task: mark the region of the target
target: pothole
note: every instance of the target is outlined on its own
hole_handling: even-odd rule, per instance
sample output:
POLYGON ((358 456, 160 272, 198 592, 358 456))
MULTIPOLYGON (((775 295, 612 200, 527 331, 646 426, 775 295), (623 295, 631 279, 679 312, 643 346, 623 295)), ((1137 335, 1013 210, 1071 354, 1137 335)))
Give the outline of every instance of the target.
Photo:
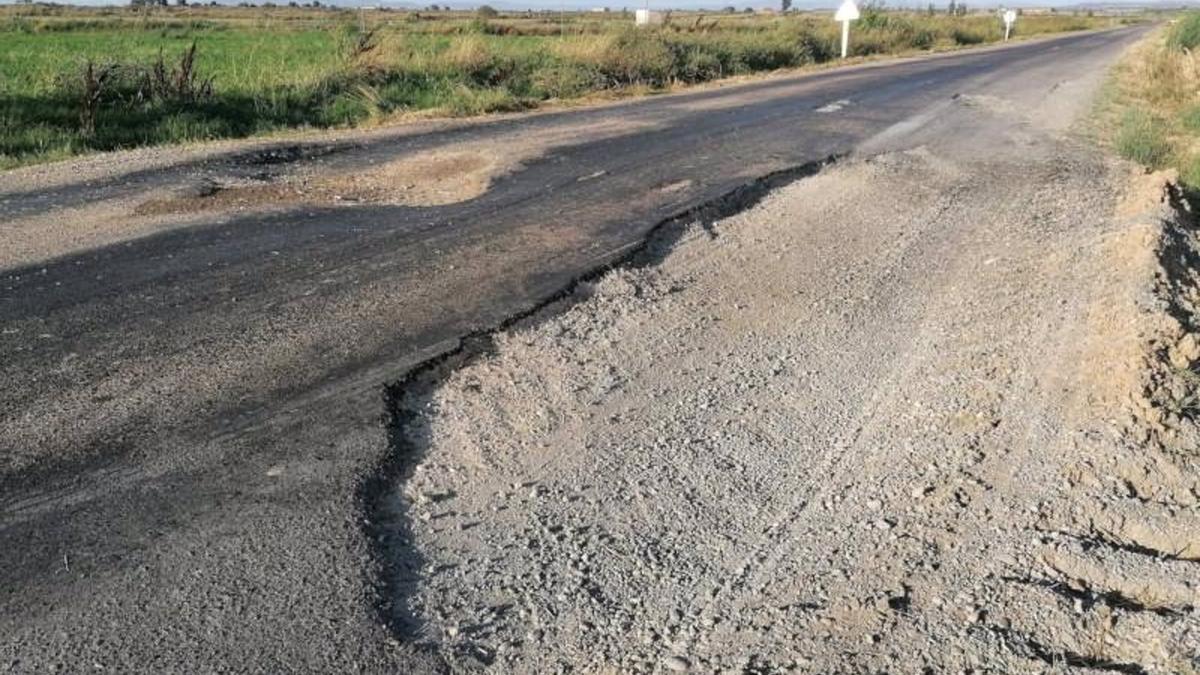
POLYGON ((453 204, 479 197, 489 189, 496 178, 515 169, 519 162, 504 159, 497 153, 489 151, 436 151, 403 158, 358 171, 321 175, 300 172, 260 182, 222 183, 206 179, 188 186, 169 196, 147 200, 134 209, 134 215, 148 216, 216 211, 269 209, 303 205, 322 206, 366 204, 426 207, 453 204))

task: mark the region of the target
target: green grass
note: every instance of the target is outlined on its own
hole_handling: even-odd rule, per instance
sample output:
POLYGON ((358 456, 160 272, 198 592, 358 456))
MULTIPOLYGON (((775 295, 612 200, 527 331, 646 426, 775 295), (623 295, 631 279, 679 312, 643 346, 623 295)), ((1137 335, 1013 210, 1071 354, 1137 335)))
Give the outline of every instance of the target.
MULTIPOLYGON (((822 63, 836 57, 838 29, 824 14, 776 16, 686 13, 673 15, 665 26, 649 30, 633 29, 631 16, 622 13, 522 14, 484 18, 472 12, 365 12, 279 8, 90 9, 20 4, 0 9, 0 168, 79 153, 173 142, 245 136, 287 128, 345 126, 387 120, 405 112, 431 110, 455 116, 527 108, 551 99, 566 99, 629 88, 658 89, 743 74, 822 63), (198 76, 212 81, 211 96, 145 96, 144 76, 160 55, 169 67, 194 43, 198 76), (94 130, 82 121, 85 63, 114 67, 96 99, 94 130), (364 29, 371 32, 367 50, 354 50, 364 29)), ((958 17, 874 10, 865 17, 852 39, 852 55, 888 54, 1000 40, 999 21, 989 15, 958 17)), ((1048 15, 1023 19, 1019 25, 1025 33, 1056 32, 1106 25, 1110 20, 1048 15)))
POLYGON ((1184 109, 1180 114, 1180 122, 1183 128, 1190 132, 1196 133, 1200 132, 1200 104, 1194 104, 1184 109))
POLYGON ((1167 47, 1176 50, 1194 50, 1200 43, 1200 13, 1192 12, 1181 17, 1177 23, 1172 26, 1167 36, 1167 47))
POLYGON ((1116 69, 1112 84, 1107 126, 1112 129, 1113 146, 1121 155, 1150 169, 1176 168, 1183 192, 1195 205, 1200 206, 1200 53, 1186 45, 1193 40, 1200 40, 1200 11, 1181 14, 1163 30, 1157 32, 1130 50, 1116 69))
POLYGON ((57 157, 87 150, 246 135, 299 124, 327 125, 353 122, 361 117, 328 64, 336 42, 330 31, 310 30, 259 33, 242 29, 86 29, 31 33, 10 31, 0 37, 0 72, 11 75, 0 79, 0 165, 46 156, 57 157), (83 63, 89 59, 98 64, 150 64, 162 50, 166 62, 176 61, 193 41, 197 44, 200 71, 212 79, 219 95, 197 105, 166 102, 141 104, 123 99, 129 92, 111 90, 100 112, 95 136, 85 137, 79 128, 83 63))
POLYGON ((1172 147, 1168 141, 1163 121, 1146 111, 1134 108, 1126 111, 1122 116, 1115 138, 1116 149, 1121 156, 1153 169, 1162 168, 1171 157, 1172 147))

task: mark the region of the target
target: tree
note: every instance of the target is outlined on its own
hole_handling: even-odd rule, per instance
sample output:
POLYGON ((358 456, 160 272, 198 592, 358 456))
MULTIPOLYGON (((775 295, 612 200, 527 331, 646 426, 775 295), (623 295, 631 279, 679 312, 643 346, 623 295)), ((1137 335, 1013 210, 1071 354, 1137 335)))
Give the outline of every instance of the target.
POLYGON ((736 8, 733 6, 728 6, 724 7, 723 12, 727 14, 732 14, 736 12, 736 8))
POLYGON ((932 2, 928 4, 927 13, 929 16, 933 16, 936 12, 934 4, 932 2))
POLYGON ((792 0, 780 0, 781 11, 785 13, 791 8, 792 4, 792 0))
POLYGON ((476 9, 477 16, 484 19, 496 18, 500 13, 495 9, 488 5, 482 5, 476 9))

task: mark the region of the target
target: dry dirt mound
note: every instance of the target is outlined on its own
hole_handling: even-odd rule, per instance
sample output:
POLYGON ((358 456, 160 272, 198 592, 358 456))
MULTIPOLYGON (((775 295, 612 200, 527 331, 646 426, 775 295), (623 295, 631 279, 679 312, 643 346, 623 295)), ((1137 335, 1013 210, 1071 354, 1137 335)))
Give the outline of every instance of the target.
POLYGON ((1000 150, 985 159, 935 144, 847 164, 784 189, 744 215, 691 231, 655 266, 617 271, 578 291, 568 312, 498 334, 493 349, 413 384, 402 401, 403 445, 417 461, 389 511, 392 552, 403 551, 393 585, 398 620, 457 669, 503 672, 1034 672, 1081 669, 1135 673, 1190 672, 1198 657, 1196 457, 1158 442, 1189 438, 1190 413, 1163 413, 1163 388, 1177 394, 1154 363, 1195 364, 1185 325, 1196 298, 1179 272, 1164 271, 1162 261, 1197 243, 1166 203, 1116 208, 1125 174, 1085 147, 1017 125, 996 125, 993 110, 963 104, 950 123, 980 125, 1000 150))

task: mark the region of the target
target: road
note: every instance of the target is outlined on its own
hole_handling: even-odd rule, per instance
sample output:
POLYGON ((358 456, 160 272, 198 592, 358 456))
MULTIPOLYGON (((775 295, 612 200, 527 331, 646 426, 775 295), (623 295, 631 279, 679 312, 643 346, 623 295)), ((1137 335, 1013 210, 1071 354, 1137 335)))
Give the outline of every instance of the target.
POLYGON ((439 668, 438 654, 395 636, 384 560, 371 541, 373 506, 404 466, 389 445, 385 390, 415 366, 554 297, 574 279, 623 259, 659 224, 700 204, 728 214, 752 200, 761 178, 770 186, 809 172, 829 157, 862 155, 912 143, 955 97, 1002 87, 1028 103, 1092 90, 1106 68, 1144 29, 1132 28, 747 83, 605 106, 374 134, 332 142, 281 144, 273 152, 232 150, 148 166, 73 173, 68 165, 39 188, 20 176, 0 178, 0 230, 11 244, 0 277, 0 444, 0 662, 17 672, 79 671, 415 671, 439 668), (429 204, 298 202, 293 208, 170 211, 167 219, 139 220, 138 205, 205 198, 204 181, 266 185, 291 171, 364 175, 383 164, 449 146, 466 163, 474 153, 507 167, 474 199, 433 198, 429 204))

